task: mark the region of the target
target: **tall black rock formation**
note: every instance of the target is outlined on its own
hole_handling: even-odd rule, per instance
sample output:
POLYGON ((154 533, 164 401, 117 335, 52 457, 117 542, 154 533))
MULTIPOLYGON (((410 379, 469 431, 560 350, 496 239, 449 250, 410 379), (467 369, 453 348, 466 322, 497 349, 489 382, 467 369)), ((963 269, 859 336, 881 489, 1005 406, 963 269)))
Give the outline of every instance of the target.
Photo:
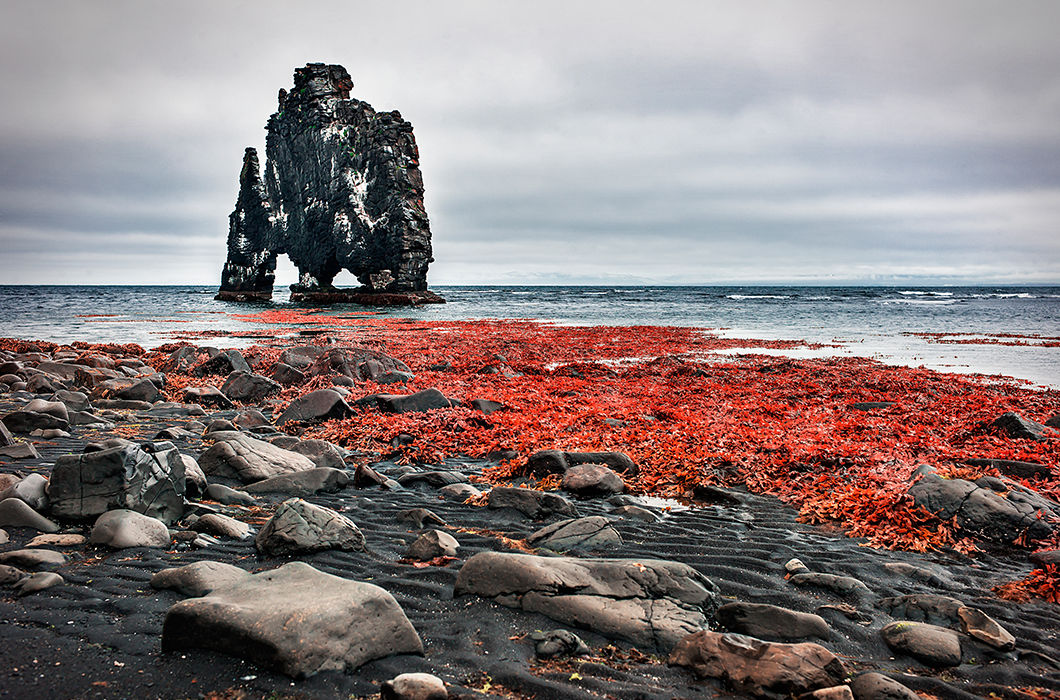
POLYGON ((411 125, 397 111, 377 113, 369 104, 349 97, 353 83, 344 67, 317 63, 295 70, 293 90, 280 90, 278 111, 268 119, 265 174, 262 182, 256 151, 248 147, 244 159, 236 208, 230 216, 227 259, 218 298, 231 300, 270 299, 277 254, 286 254, 300 271, 299 283, 292 286, 292 300, 331 301, 389 304, 441 302, 441 298, 427 290, 426 273, 432 258, 430 226, 423 204, 423 182, 419 167, 419 156, 411 125), (342 269, 351 270, 362 286, 354 291, 337 289, 330 284, 342 269))

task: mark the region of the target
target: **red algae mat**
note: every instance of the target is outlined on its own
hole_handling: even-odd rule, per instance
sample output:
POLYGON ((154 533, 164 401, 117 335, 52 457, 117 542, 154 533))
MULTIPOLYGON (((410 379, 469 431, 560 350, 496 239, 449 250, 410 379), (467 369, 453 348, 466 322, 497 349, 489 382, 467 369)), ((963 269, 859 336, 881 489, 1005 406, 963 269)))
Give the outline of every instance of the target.
MULTIPOLYGON (((302 311, 271 310, 235 318, 286 327, 248 352, 264 360, 264 372, 298 331, 308 333, 314 342, 356 345, 377 349, 408 364, 417 376, 397 391, 409 393, 432 387, 462 401, 479 398, 501 402, 507 409, 486 416, 468 408, 395 415, 367 412, 314 429, 313 434, 365 452, 389 451, 391 440, 401 433, 414 438, 401 449, 404 460, 431 463, 456 454, 478 457, 507 450, 519 455, 489 472, 496 481, 515 476, 528 455, 543 449, 626 452, 641 468, 633 487, 641 493, 670 497, 690 497, 698 485, 743 486, 754 492, 774 495, 797 508, 804 522, 836 524, 874 546, 916 550, 949 549, 973 553, 976 544, 957 535, 952 525, 914 506, 906 491, 916 466, 930 463, 944 476, 974 479, 997 471, 966 466, 969 459, 1002 459, 1043 463, 1051 467, 1051 475, 1022 482, 1051 499, 1060 498, 1060 440, 1036 441, 1010 438, 986 425, 1009 410, 1040 423, 1060 412, 1060 392, 1030 389, 1013 379, 941 373, 925 369, 896 367, 861 358, 793 360, 754 354, 754 350, 817 347, 798 341, 743 340, 717 337, 701 329, 670 327, 569 327, 524 320, 436 322, 302 311), (864 402, 892 402, 890 406, 859 411, 851 405, 864 402), (714 354, 744 347, 748 354, 714 354)), ((283 403, 318 387, 319 381, 284 392, 283 403)), ((380 391, 376 384, 353 387, 354 397, 380 391)))

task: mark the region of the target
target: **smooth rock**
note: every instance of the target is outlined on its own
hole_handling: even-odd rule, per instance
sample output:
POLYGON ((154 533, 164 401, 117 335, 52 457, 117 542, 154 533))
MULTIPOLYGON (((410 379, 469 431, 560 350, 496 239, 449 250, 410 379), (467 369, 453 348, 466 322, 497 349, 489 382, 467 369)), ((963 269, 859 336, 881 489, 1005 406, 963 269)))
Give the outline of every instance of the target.
POLYGON ((374 408, 384 413, 422 412, 453 407, 459 403, 452 399, 445 397, 438 389, 430 388, 410 395, 376 394, 366 396, 356 401, 356 405, 374 408))
POLYGON ((106 512, 98 517, 92 529, 89 538, 91 543, 108 546, 117 549, 136 547, 164 548, 170 546, 171 538, 166 524, 160 520, 128 509, 119 509, 106 512))
POLYGON ((233 400, 248 403, 257 403, 272 395, 279 393, 283 389, 279 383, 262 375, 244 371, 235 371, 229 374, 221 389, 224 395, 233 400))
POLYGON ((514 509, 533 519, 544 519, 555 515, 571 517, 577 517, 577 512, 574 506, 564 498, 552 493, 523 488, 503 487, 496 487, 490 491, 487 502, 488 507, 493 509, 510 508, 514 509))
MULTIPOLYGON (((143 402, 150 404, 163 398, 158 387, 149 379, 115 378, 101 381, 93 387, 94 394, 103 399, 143 402)), ((100 403, 101 407, 107 404, 100 403)))
POLYGON ((44 534, 36 536, 27 542, 26 547, 73 547, 82 545, 88 542, 86 537, 79 534, 66 533, 62 534, 44 534))
POLYGON ((7 413, 1 420, 11 433, 28 434, 35 430, 54 429, 65 430, 69 429, 69 423, 65 420, 46 413, 39 413, 23 410, 7 413))
POLYGON ((193 648, 200 648, 231 654, 297 678, 328 670, 351 671, 372 660, 396 654, 423 654, 422 641, 393 597, 378 586, 339 578, 319 571, 302 562, 291 562, 277 569, 243 577, 200 598, 192 598, 173 605, 167 613, 163 627, 162 648, 164 652, 193 648))
POLYGON ((15 566, 4 564, 0 564, 0 584, 5 586, 13 584, 30 575, 15 566))
POLYGON ((172 589, 187 596, 198 597, 206 595, 214 590, 232 585, 251 575, 248 571, 227 563, 206 560, 197 562, 179 567, 163 569, 152 576, 149 584, 155 589, 172 589))
POLYGON ((32 443, 26 442, 20 442, 9 445, 0 447, 0 457, 3 457, 14 460, 27 459, 39 459, 40 455, 37 451, 32 443))
POLYGON ((595 464, 582 464, 569 468, 563 475, 561 485, 562 489, 582 497, 614 495, 625 491, 625 483, 619 475, 605 465, 595 464))
POLYGON ((1058 432, 1054 429, 1023 417, 1013 412, 1006 412, 989 425, 1000 430, 1012 438, 1040 441, 1057 436, 1058 432))
POLYGON ((398 522, 409 525, 414 529, 423 529, 426 524, 430 524, 445 527, 446 523, 441 517, 429 510, 422 508, 409 509, 411 510, 400 511, 395 517, 398 522))
POLYGON ((25 527, 48 533, 53 533, 59 530, 58 524, 41 515, 22 500, 17 498, 6 498, 0 502, 0 527, 25 527))
POLYGON ((48 569, 60 567, 68 562, 69 558, 64 554, 51 550, 31 548, 16 550, 0 553, 0 563, 22 569, 48 569))
POLYGON ((439 678, 433 675, 425 673, 405 673, 383 683, 380 694, 381 700, 446 700, 449 696, 444 682, 439 678))
POLYGON ((929 473, 918 480, 908 491, 917 505, 945 520, 953 519, 962 532, 1001 543, 1008 544, 1021 537, 1044 539, 1055 530, 1050 521, 1060 515, 1060 505, 1014 482, 1003 482, 1007 489, 1003 494, 990 488, 961 479, 945 479, 929 473))
POLYGON ((189 373, 200 378, 208 375, 227 376, 234 372, 239 371, 247 373, 253 373, 245 358, 239 351, 230 349, 222 351, 198 365, 191 368, 189 373))
POLYGON ((42 591, 55 586, 64 584, 65 580, 59 574, 52 572, 39 572, 18 580, 14 585, 20 596, 28 595, 42 591))
POLYGON ((344 516, 330 509, 295 498, 285 501, 279 505, 275 513, 262 527, 255 539, 256 548, 265 555, 275 556, 337 549, 345 551, 365 551, 364 536, 354 523, 344 516))
POLYGON ((849 684, 855 700, 922 700, 920 696, 897 681, 876 672, 867 672, 859 675, 849 684))
POLYGON ((197 498, 203 495, 208 485, 207 478, 195 459, 188 455, 184 454, 179 454, 184 465, 185 477, 185 495, 189 498, 197 498))
POLYGON ((200 466, 207 475, 238 479, 245 483, 252 483, 276 476, 314 469, 315 465, 310 459, 297 453, 282 449, 271 444, 234 431, 221 431, 212 434, 215 444, 206 450, 198 460, 200 466))
POLYGON ((318 422, 349 417, 354 413, 341 394, 331 389, 321 389, 296 398, 276 420, 276 425, 282 426, 290 422, 318 422))
POLYGON ((580 637, 570 631, 562 629, 547 631, 536 631, 530 634, 530 639, 535 642, 535 656, 544 659, 562 657, 586 656, 591 655, 591 650, 580 637))
POLYGON ((482 493, 480 490, 468 483, 458 483, 444 486, 438 489, 438 494, 448 500, 463 502, 470 498, 479 497, 482 493))
POLYGON ((214 386, 203 386, 201 387, 189 387, 185 388, 182 394, 183 401, 187 403, 195 403, 204 406, 209 406, 222 409, 232 408, 234 405, 231 399, 214 386))
POLYGON ((440 557, 454 557, 459 546, 458 541, 452 536, 447 533, 437 530, 428 530, 413 542, 409 547, 406 553, 407 558, 420 561, 428 561, 440 557))
POLYGON ((49 401, 42 399, 34 399, 24 406, 23 410, 37 413, 48 414, 64 421, 69 421, 69 409, 64 403, 57 401, 49 401))
POLYGON ((244 489, 247 494, 282 493, 299 496, 307 496, 321 491, 331 493, 340 491, 351 483, 351 476, 344 470, 328 468, 315 468, 295 473, 276 476, 247 485, 244 489))
POLYGON ((962 605, 957 611, 962 631, 976 639, 990 646, 1003 651, 1010 651, 1014 649, 1016 644, 1016 638, 992 618, 978 609, 962 605))
POLYGON ((583 518, 563 520, 545 527, 531 534, 526 540, 528 545, 560 552, 572 550, 596 550, 621 544, 623 540, 607 518, 600 516, 592 516, 583 518))
POLYGON ((818 615, 794 611, 776 605, 741 602, 723 604, 718 610, 716 616, 717 621, 728 631, 769 641, 783 641, 813 637, 828 640, 831 636, 831 631, 827 622, 818 615))
POLYGON ((930 666, 939 667, 951 667, 961 664, 961 648, 958 634, 948 629, 920 622, 900 621, 891 623, 881 629, 881 635, 888 646, 897 652, 909 655, 930 666))
POLYGON ((244 539, 250 536, 250 528, 248 524, 222 514, 211 513, 199 517, 192 526, 191 529, 197 532, 239 539, 244 539))
POLYGON ((46 490, 48 483, 48 479, 39 473, 31 473, 12 486, 0 492, 0 501, 9 498, 16 498, 23 501, 33 509, 39 511, 46 509, 48 505, 48 499, 46 490))
POLYGON ((660 516, 644 508, 633 505, 623 505, 611 511, 611 515, 617 516, 626 519, 630 519, 653 523, 663 520, 660 516))
POLYGON ((319 439, 301 440, 288 449, 311 459, 317 467, 328 467, 342 470, 346 469, 345 458, 348 452, 327 441, 319 439))
POLYGON ((537 476, 545 476, 549 474, 562 474, 572 467, 582 464, 602 464, 621 474, 628 476, 635 476, 638 472, 637 466, 627 455, 617 452, 568 452, 557 450, 546 450, 535 453, 530 456, 524 469, 527 474, 537 476))
POLYGON ((736 634, 725 634, 702 630, 683 638, 670 655, 667 663, 690 668, 698 676, 726 680, 738 691, 760 696, 799 694, 840 685, 846 675, 846 670, 840 660, 823 646, 813 643, 784 644, 764 641, 736 634))
POLYGON ((252 506, 257 503, 257 499, 243 491, 241 491, 219 484, 209 484, 206 489, 205 496, 224 505, 231 505, 252 506))
POLYGON ((604 636, 627 640, 642 648, 667 651, 689 633, 704 627, 717 608, 719 595, 717 587, 695 569, 681 563, 647 559, 583 559, 567 557, 542 557, 504 552, 481 552, 469 558, 460 571, 454 587, 454 596, 473 594, 493 599, 504 606, 540 613, 559 622, 589 629, 604 636))
POLYGON ((452 471, 417 471, 402 475, 397 480, 402 486, 409 487, 420 483, 424 483, 434 488, 440 488, 449 485, 467 483, 469 478, 460 472, 452 471))

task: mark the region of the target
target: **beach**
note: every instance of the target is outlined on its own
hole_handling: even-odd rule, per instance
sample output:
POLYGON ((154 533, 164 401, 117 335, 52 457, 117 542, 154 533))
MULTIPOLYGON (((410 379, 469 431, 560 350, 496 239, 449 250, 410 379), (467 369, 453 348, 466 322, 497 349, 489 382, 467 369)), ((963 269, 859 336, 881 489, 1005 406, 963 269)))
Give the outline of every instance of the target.
MULTIPOLYGON (((927 697, 1047 697, 1058 690, 1056 568, 1039 563, 1056 544, 1049 507, 1037 511, 1050 532, 926 510, 909 491, 917 480, 990 485, 992 479, 1056 503, 1058 439, 1047 425, 1040 439, 1015 436, 993 422, 1008 412, 1041 424, 1060 414, 1060 396, 1016 382, 889 366, 859 358, 791 359, 753 352, 811 346, 801 341, 737 340, 677 327, 560 326, 523 321, 434 321, 268 309, 246 317, 267 327, 243 353, 208 349, 209 339, 158 347, 4 342, 4 359, 35 387, 10 385, 0 400, 4 414, 83 390, 88 406, 68 409, 67 434, 15 435, 34 445, 37 457, 3 460, 3 473, 49 477, 61 458, 112 445, 114 438, 157 445, 211 466, 218 446, 247 438, 279 446, 316 445, 306 453, 338 472, 322 482, 255 494, 253 505, 223 504, 191 489, 164 546, 117 548, 98 543, 44 545, 67 556, 54 570, 63 581, 26 596, 6 587, 2 605, 10 668, 0 687, 14 698, 38 691, 61 697, 374 697, 384 682, 404 672, 426 672, 443 679, 450 697, 676 697, 777 695, 731 674, 702 677, 673 662, 674 637, 612 626, 555 604, 518 604, 458 580, 475 555, 507 553, 580 561, 669 562, 717 587, 710 601, 678 605, 714 633, 740 632, 772 642, 820 644, 844 663, 839 686, 878 671, 927 697), (295 679, 233 647, 223 654, 201 643, 163 651, 167 612, 186 596, 151 584, 154 573, 200 561, 216 561, 260 573, 297 560, 341 579, 375 584, 391 595, 421 639, 423 654, 396 653, 342 671, 320 671, 295 679), (292 495, 345 516, 363 533, 363 547, 268 555, 254 538, 292 495), (929 662, 887 644, 882 629, 901 621, 944 628, 960 642, 957 663, 929 662), (567 476, 584 460, 614 466, 626 491, 573 491, 567 476), (589 655, 546 659, 536 656, 533 634, 559 628, 584 639, 589 655), (490 500, 509 486, 565 498, 571 509, 518 510, 490 500), (533 533, 561 520, 583 521, 608 537, 549 546, 533 533), (253 376, 284 378, 257 398, 230 399, 204 387, 236 393, 234 352, 253 376), (193 521, 210 512, 250 525, 251 536, 201 538, 193 521), (409 558, 409 546, 431 528, 456 538, 458 550, 425 560, 409 558), (1013 637, 1012 644, 969 632, 953 610, 976 609, 1013 637), (815 615, 811 633, 788 630, 790 612, 815 615), (749 604, 772 606, 754 626, 746 619, 749 604), (407 519, 418 507, 430 510, 438 520, 407 519)), ((94 537, 92 518, 55 518, 60 533, 94 537)), ((4 552, 24 551, 37 530, 9 525, 4 552)), ((207 481, 253 491, 248 480, 214 469, 207 481)))

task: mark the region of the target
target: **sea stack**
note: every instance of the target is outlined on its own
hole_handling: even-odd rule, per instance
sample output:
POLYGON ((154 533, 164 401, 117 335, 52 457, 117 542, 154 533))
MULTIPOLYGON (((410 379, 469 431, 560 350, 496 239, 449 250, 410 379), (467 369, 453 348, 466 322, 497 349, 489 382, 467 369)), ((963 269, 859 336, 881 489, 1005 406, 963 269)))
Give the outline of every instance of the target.
POLYGON ((442 298, 427 290, 426 274, 432 255, 430 226, 423 202, 424 187, 412 125, 396 111, 377 113, 369 104, 349 97, 353 82, 343 66, 312 63, 295 71, 292 91, 279 90, 279 107, 267 123, 265 176, 261 177, 256 150, 248 147, 243 160, 237 204, 229 219, 228 252, 217 299, 241 301, 271 299, 277 254, 286 254, 299 270, 299 283, 292 286, 292 301, 339 302, 384 305, 401 305, 443 302, 442 298), (331 283, 342 269, 351 270, 362 286, 356 289, 337 289, 331 283))

